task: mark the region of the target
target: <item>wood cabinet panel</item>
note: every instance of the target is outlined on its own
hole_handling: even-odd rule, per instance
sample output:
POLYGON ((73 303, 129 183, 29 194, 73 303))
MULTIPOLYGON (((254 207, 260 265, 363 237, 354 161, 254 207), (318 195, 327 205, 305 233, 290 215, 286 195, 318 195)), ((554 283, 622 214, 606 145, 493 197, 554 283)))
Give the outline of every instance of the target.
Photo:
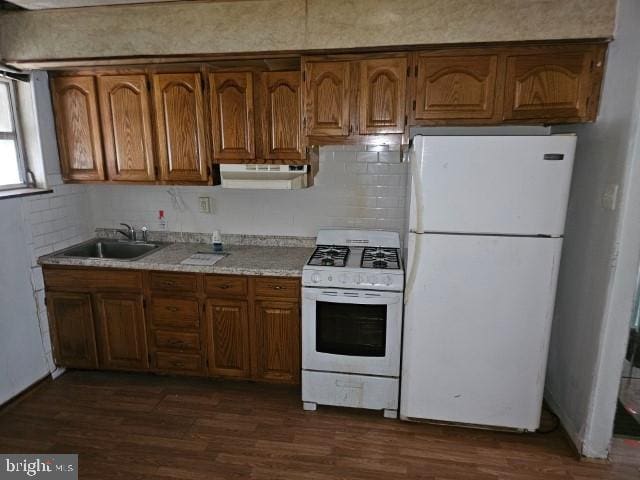
POLYGON ((198 374, 203 370, 203 366, 202 357, 197 354, 180 353, 158 352, 155 355, 157 369, 173 373, 198 374))
POLYGON ((196 292, 198 289, 198 277, 196 274, 182 273, 174 273, 152 272, 150 275, 150 281, 152 290, 163 290, 171 292, 196 292))
POLYGON ((110 180, 135 181, 151 181, 155 180, 151 120, 147 84, 147 79, 145 75, 115 75, 98 77, 98 87, 100 99, 101 117, 107 167, 110 180))
POLYGON ((209 73, 209 80, 211 88, 210 105, 213 135, 213 141, 214 159, 219 160, 231 159, 236 160, 241 159, 250 160, 255 158, 255 141, 253 83, 253 74, 249 72, 231 72, 227 73, 209 73))
POLYGON ((162 326, 166 327, 189 328, 198 328, 200 321, 200 314, 199 303, 196 298, 173 296, 169 297, 163 297, 153 296, 151 300, 151 322, 154 327, 162 326))
POLYGON ((98 364, 93 317, 92 312, 91 295, 83 293, 69 293, 49 292, 46 297, 53 346, 54 357, 57 365, 62 367, 89 368, 97 368, 98 364))
POLYGON ((502 93, 497 91, 498 55, 467 54, 436 55, 425 52, 416 55, 414 69, 416 73, 415 86, 415 103, 411 115, 412 124, 419 124, 421 121, 455 119, 493 119, 496 114, 497 93, 502 93))
POLYGON ((309 62, 305 64, 305 113, 306 123, 305 134, 311 136, 347 136, 350 132, 350 61, 332 61, 330 62, 309 62))
POLYGON ((121 293, 96 293, 94 296, 97 313, 96 317, 98 346, 101 367, 109 369, 145 369, 149 367, 144 314, 143 296, 139 294, 121 293))
POLYGON ((300 295, 300 281, 296 278, 267 277, 259 278, 254 278, 254 284, 255 296, 258 298, 269 298, 276 297, 280 298, 297 299, 300 295))
POLYGON ((122 270, 89 268, 85 269, 75 268, 44 268, 43 273, 44 281, 47 289, 63 289, 75 291, 108 290, 127 290, 138 291, 142 290, 142 272, 133 270, 126 271, 122 270))
POLYGON ((248 291, 247 282, 247 278, 243 277, 228 275, 207 275, 205 278, 205 292, 210 295, 223 296, 246 296, 248 291))
POLYGON ((200 352, 200 334, 195 332, 190 332, 170 330, 155 330, 152 337, 157 350, 166 350, 187 351, 200 352))
POLYGON ((249 378, 251 375, 248 306, 246 301, 234 300, 208 299, 206 303, 207 333, 209 363, 209 372, 214 375, 249 378))
POLYGON ((158 156, 160 171, 160 179, 164 181, 193 182, 206 182, 208 178, 208 155, 203 106, 203 97, 200 73, 177 73, 175 74, 153 74, 153 88, 155 104, 158 156))
POLYGON ((584 119, 588 116, 588 100, 591 89, 591 74, 593 55, 592 47, 574 50, 558 52, 552 50, 541 53, 533 53, 506 55, 505 99, 503 116, 505 120, 533 119, 555 121, 559 120, 584 119))
POLYGON ((301 107, 301 74, 298 70, 293 72, 265 72, 260 75, 260 91, 261 135, 262 154, 264 158, 272 160, 281 159, 301 159, 303 155, 303 147, 301 127, 302 116, 301 107))
POLYGON ((97 181, 105 178, 98 112, 98 100, 96 91, 95 78, 88 76, 76 76, 74 77, 57 77, 52 80, 52 99, 56 125, 62 175, 64 180, 86 180, 97 181))
POLYGON ((257 301, 255 305, 255 315, 256 343, 255 354, 257 358, 257 378, 266 380, 293 383, 299 382, 300 370, 300 308, 298 303, 278 301, 257 301))
POLYGON ((400 58, 391 58, 364 60, 360 62, 359 118, 359 134, 380 134, 403 133, 405 125, 405 108, 406 96, 407 60, 404 56, 400 58))

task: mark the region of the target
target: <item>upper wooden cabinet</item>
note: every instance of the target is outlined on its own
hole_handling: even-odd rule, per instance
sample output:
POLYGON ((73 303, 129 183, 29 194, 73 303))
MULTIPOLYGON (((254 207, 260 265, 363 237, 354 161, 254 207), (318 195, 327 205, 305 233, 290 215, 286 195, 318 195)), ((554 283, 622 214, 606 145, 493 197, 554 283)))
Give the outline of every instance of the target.
POLYGON ((259 90, 261 122, 261 157, 271 160, 282 159, 301 159, 304 155, 301 127, 302 116, 301 107, 301 73, 297 71, 284 71, 282 72, 263 72, 260 76, 260 86, 259 90))
POLYGON ((410 114, 410 123, 414 124, 424 120, 433 120, 478 119, 491 120, 497 118, 496 101, 499 55, 466 54, 462 55, 453 53, 436 55, 425 52, 416 54, 414 58, 415 96, 410 114))
POLYGON ((150 106, 146 75, 115 75, 98 77, 98 86, 106 161, 109 178, 113 180, 130 181, 153 181, 155 177, 150 106))
POLYGON ((211 103, 210 107, 212 122, 214 149, 214 158, 218 160, 251 160, 255 158, 254 123, 253 74, 249 72, 231 72, 227 73, 209 73, 209 80, 211 88, 211 103))
POLYGON ((377 134, 404 133, 405 121, 406 82, 407 58, 389 58, 387 59, 377 59, 360 61, 359 121, 359 134, 377 134))
POLYGON ((546 119, 550 121, 567 121, 573 119, 580 121, 589 118, 589 103, 592 87, 592 76, 595 65, 594 52, 591 46, 570 51, 548 51, 510 55, 506 57, 505 99, 503 119, 511 120, 546 119))
POLYGON ((156 74, 152 76, 155 106, 158 161, 160 173, 160 180, 180 182, 207 182, 209 175, 208 171, 209 167, 202 86, 199 73, 179 73, 175 74, 156 74))
POLYGON ((305 63, 305 134, 312 136, 347 136, 351 131, 350 118, 350 62, 344 61, 316 62, 312 61, 305 63))
POLYGON ((58 142, 62 175, 64 180, 105 180, 104 169, 98 112, 95 78, 90 76, 55 77, 51 82, 53 107, 58 135, 58 142))

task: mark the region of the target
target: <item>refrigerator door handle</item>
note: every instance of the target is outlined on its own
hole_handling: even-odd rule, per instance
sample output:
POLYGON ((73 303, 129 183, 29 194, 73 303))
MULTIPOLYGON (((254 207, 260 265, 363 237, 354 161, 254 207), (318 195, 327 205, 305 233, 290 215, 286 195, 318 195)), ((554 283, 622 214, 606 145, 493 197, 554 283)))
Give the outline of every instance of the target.
POLYGON ((422 200, 423 197, 422 192, 422 159, 417 156, 414 148, 409 149, 409 157, 411 178, 412 202, 414 206, 415 218, 415 225, 410 225, 410 231, 421 232, 423 231, 422 224, 423 211, 422 200))
POLYGON ((420 262, 421 250, 421 240, 420 234, 414 234, 410 233, 409 235, 414 235, 413 248, 409 253, 409 258, 411 258, 411 264, 409 265, 409 269, 407 273, 404 298, 404 302, 405 306, 409 302, 415 282, 418 266, 420 262))

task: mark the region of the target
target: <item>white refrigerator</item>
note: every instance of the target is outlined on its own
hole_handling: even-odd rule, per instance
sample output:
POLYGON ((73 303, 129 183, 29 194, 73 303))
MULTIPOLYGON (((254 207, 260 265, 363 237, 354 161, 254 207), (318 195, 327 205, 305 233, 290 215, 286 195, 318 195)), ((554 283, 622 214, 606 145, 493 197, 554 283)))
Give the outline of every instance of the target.
POLYGON ((513 136, 415 136, 410 152, 411 182, 400 408, 400 417, 406 420, 428 420, 532 431, 539 427, 549 341, 576 140, 575 135, 513 136))

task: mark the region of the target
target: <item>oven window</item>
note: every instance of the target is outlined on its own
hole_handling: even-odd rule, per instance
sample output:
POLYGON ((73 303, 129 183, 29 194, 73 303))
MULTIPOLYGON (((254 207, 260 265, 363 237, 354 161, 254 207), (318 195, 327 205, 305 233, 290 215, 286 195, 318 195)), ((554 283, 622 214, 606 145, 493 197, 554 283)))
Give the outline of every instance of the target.
POLYGON ((385 357, 387 310, 387 305, 369 305, 322 302, 318 301, 316 305, 316 352, 354 356, 385 357))

